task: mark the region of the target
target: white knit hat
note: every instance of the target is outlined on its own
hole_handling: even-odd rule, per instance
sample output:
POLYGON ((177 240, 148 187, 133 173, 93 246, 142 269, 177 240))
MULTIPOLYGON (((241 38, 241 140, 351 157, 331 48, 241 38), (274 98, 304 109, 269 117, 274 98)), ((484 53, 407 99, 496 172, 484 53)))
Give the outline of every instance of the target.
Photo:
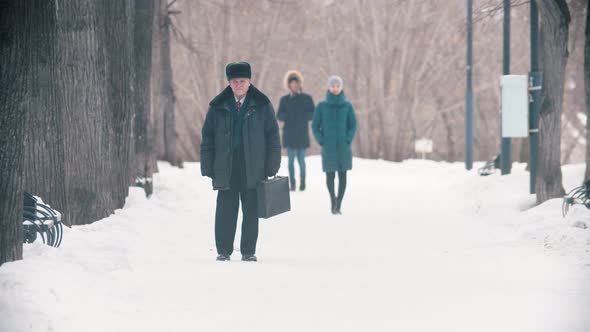
POLYGON ((332 86, 333 85, 340 85, 341 87, 343 86, 343 82, 342 78, 336 75, 333 75, 328 78, 328 87, 332 86))

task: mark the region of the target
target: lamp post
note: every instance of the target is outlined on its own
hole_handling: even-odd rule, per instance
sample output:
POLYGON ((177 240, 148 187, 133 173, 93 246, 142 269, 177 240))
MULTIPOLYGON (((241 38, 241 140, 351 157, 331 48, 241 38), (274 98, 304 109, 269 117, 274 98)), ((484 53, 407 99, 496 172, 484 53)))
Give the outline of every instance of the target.
POLYGON ((539 53, 539 17, 536 0, 530 0, 530 71, 529 75, 531 100, 530 99, 529 130, 529 162, 530 184, 530 193, 535 194, 538 157, 539 141, 539 116, 541 96, 542 74, 540 70, 539 53))
MULTIPOLYGON (((503 3, 504 14, 503 21, 503 75, 507 75, 510 74, 510 0, 504 0, 503 3)), ((505 138, 501 136, 501 174, 503 175, 510 174, 512 161, 511 160, 511 140, 509 137, 505 138)))

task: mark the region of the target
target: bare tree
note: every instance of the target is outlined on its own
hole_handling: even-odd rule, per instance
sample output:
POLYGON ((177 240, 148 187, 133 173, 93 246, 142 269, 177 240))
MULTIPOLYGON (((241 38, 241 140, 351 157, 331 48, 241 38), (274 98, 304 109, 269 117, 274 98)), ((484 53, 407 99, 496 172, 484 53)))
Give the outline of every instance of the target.
POLYGON ((50 1, 44 4, 50 7, 44 15, 33 21, 44 24, 43 31, 35 35, 36 45, 29 54, 32 60, 31 71, 31 97, 28 101, 30 116, 27 122, 27 141, 25 177, 26 190, 39 195, 63 213, 65 223, 70 224, 86 224, 102 218, 123 206, 131 180, 131 147, 132 129, 131 122, 134 110, 133 88, 134 80, 133 36, 134 8, 132 0, 108 3, 97 3, 90 1, 69 2, 58 6, 50 1))
POLYGON ((123 205, 139 165, 145 169, 155 163, 151 147, 145 139, 149 132, 150 114, 149 91, 151 56, 151 28, 153 20, 153 5, 133 0, 109 2, 96 2, 89 0, 60 3, 33 0, 16 3, 2 3, 0 14, 3 34, 1 59, 0 128, 3 134, 0 140, 0 183, 2 187, 0 209, 0 262, 22 258, 22 215, 23 189, 38 195, 62 212, 66 224, 87 224, 107 216, 123 205), (133 125, 136 114, 142 118, 133 125))
POLYGON ((115 209, 122 207, 128 194, 129 186, 133 184, 132 172, 133 168, 132 157, 133 137, 132 122, 135 111, 135 97, 134 93, 136 80, 134 45, 134 35, 135 9, 134 0, 123 0, 125 1, 105 2, 102 8, 98 6, 98 12, 102 15, 105 22, 104 28, 105 48, 107 52, 107 79, 106 84, 108 96, 109 107, 106 111, 107 119, 107 130, 104 134, 109 142, 112 156, 108 161, 111 170, 109 191, 113 201, 111 206, 115 209))
MULTIPOLYGON (((426 137, 435 140, 435 150, 431 159, 457 161, 463 159, 464 93, 465 1, 421 2, 400 0, 298 1, 263 0, 248 3, 225 0, 178 1, 176 5, 182 12, 172 18, 172 56, 176 109, 177 152, 180 159, 197 160, 202 122, 209 101, 226 84, 223 69, 227 61, 248 60, 253 66, 253 82, 277 102, 285 92, 282 82, 284 72, 290 69, 300 69, 305 77, 304 89, 318 101, 325 97, 325 79, 331 74, 338 74, 345 79, 345 92, 356 108, 359 131, 352 145, 355 156, 399 160, 416 157, 413 147, 416 139, 426 137), (264 16, 268 20, 252 21, 252 16, 264 16)), ((487 160, 499 152, 500 136, 500 81, 502 59, 502 1, 478 0, 474 35, 475 131, 474 156, 476 160, 487 160)), ((529 11, 527 0, 513 0, 511 67, 516 74, 529 72, 529 11)), ((563 161, 579 161, 583 146, 573 131, 562 130, 563 161)), ((578 130, 576 103, 579 99, 574 90, 566 90, 563 113, 574 129, 578 130)), ((513 150, 514 160, 527 161, 528 143, 524 140, 515 140, 513 150)), ((576 74, 577 67, 567 65, 567 78, 577 84, 582 77, 576 74)), ((320 150, 313 142, 309 153, 316 153, 320 150)))
MULTIPOLYGON (((135 1, 135 10, 134 41, 133 47, 135 70, 134 104, 135 110, 133 127, 134 141, 133 151, 135 163, 133 169, 135 178, 149 179, 156 170, 156 161, 154 147, 154 132, 151 127, 153 124, 151 110, 150 88, 151 82, 150 78, 152 69, 152 46, 153 24, 155 8, 154 9, 155 1, 151 0, 135 1)), ((145 185, 146 194, 150 195, 153 189, 149 185, 145 185)))
POLYGON ((24 102, 27 97, 27 75, 29 64, 27 54, 32 43, 31 39, 35 32, 39 32, 41 27, 33 24, 32 18, 35 17, 36 11, 43 13, 43 8, 38 8, 31 2, 1 2, 0 7, 0 29, 3 33, 3 37, 0 43, 0 134, 0 189, 0 265, 6 262, 22 259, 22 223, 24 147, 26 106, 24 102))
POLYGON ((160 130, 162 141, 162 148, 158 154, 158 159, 166 160, 173 165, 181 165, 180 161, 177 155, 177 140, 175 107, 176 99, 173 83, 173 75, 171 57, 171 15, 176 12, 170 9, 176 1, 172 0, 170 3, 160 0, 158 9, 159 25, 157 31, 158 35, 159 51, 158 75, 160 75, 159 84, 156 91, 158 103, 155 105, 158 118, 156 121, 161 122, 160 126, 160 130))
POLYGON ((149 93, 150 97, 150 106, 149 110, 150 114, 148 128, 152 134, 148 136, 151 140, 150 144, 153 146, 153 152, 158 160, 163 154, 163 130, 162 126, 163 120, 161 88, 161 82, 162 78, 161 71, 161 37, 160 28, 162 24, 162 13, 161 8, 163 0, 153 0, 153 16, 152 20, 151 57, 151 62, 150 89, 149 93))
POLYGON ((585 11, 587 6, 586 0, 569 0, 568 5, 571 18, 568 39, 568 58, 564 80, 564 95, 563 99, 561 144, 562 148, 561 161, 562 165, 575 162, 580 162, 585 159, 586 133, 584 117, 585 111, 584 74, 584 32, 586 17, 585 11))
POLYGON ((31 49, 28 55, 30 59, 30 82, 28 86, 30 93, 26 103, 28 109, 26 122, 24 172, 25 177, 24 189, 36 195, 40 196, 59 211, 68 211, 64 160, 65 156, 64 133, 63 119, 65 115, 63 95, 59 89, 57 82, 60 76, 57 55, 59 51, 55 46, 58 36, 57 17, 51 13, 56 12, 55 3, 38 1, 36 5, 35 16, 29 20, 40 28, 32 37, 31 49))
POLYGON ((588 2, 586 9, 585 43, 584 48, 584 78, 585 94, 586 116, 586 166, 585 177, 586 179, 590 178, 590 121, 588 120, 590 117, 590 2, 588 2))
MULTIPOLYGON (((125 46, 133 32, 128 30, 132 13, 129 1, 109 4, 101 4, 90 1, 79 1, 60 4, 55 13, 58 34, 51 44, 57 54, 55 64, 57 71, 56 87, 63 101, 62 116, 63 137, 59 140, 64 145, 64 157, 62 161, 65 170, 63 179, 58 179, 65 183, 66 196, 65 221, 70 224, 86 224, 105 217, 123 205, 130 179, 129 155, 131 99, 130 95, 133 72, 129 70, 130 45, 125 46)), ((44 176, 48 170, 42 170, 30 176, 44 176)), ((52 203, 53 197, 49 196, 47 200, 52 203)), ((58 112, 55 108, 47 112, 58 112)))
POLYGON ((539 162, 536 186, 537 204, 552 198, 563 196, 564 192, 562 183, 561 162, 561 120, 565 70, 568 57, 568 38, 570 18, 568 6, 565 0, 539 0, 538 4, 541 17, 541 44, 544 75, 540 115, 539 134, 539 162))

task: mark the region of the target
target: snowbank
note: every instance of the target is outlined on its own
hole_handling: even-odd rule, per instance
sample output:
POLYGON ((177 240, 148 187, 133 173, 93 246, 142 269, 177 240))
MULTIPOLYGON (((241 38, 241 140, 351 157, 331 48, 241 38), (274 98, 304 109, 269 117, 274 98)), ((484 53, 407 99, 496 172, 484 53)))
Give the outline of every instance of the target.
MULTIPOLYGON (((571 226, 576 222, 588 222, 590 210, 575 207, 565 219, 561 217, 561 200, 554 200, 537 207, 528 191, 528 176, 523 165, 516 165, 511 176, 479 177, 475 171, 465 172, 462 164, 412 160, 401 163, 355 159, 340 217, 331 215, 319 158, 308 157, 308 191, 292 193, 292 212, 261 222, 257 264, 239 262, 239 251, 228 264, 215 262, 213 227, 215 196, 209 180, 200 176, 198 164, 188 162, 182 170, 162 163, 154 180, 155 194, 148 201, 141 190, 132 188, 124 208, 95 224, 68 229, 59 250, 39 244, 24 245, 25 260, 0 266, 0 332, 35 331, 297 331, 564 331, 588 331, 590 327, 590 276, 589 229, 571 226)), ((583 166, 564 166, 564 182, 568 189, 582 182, 583 166)), ((285 159, 281 174, 287 174, 285 159)))

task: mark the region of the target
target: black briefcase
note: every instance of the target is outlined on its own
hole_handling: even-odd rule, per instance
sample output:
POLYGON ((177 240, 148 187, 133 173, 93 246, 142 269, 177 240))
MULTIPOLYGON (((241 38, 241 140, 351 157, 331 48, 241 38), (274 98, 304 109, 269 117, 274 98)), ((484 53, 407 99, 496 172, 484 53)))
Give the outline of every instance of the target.
POLYGON ((261 181, 257 187, 258 211, 258 216, 261 218, 269 218, 282 213, 290 211, 290 201, 289 178, 278 176, 273 178, 261 181))

